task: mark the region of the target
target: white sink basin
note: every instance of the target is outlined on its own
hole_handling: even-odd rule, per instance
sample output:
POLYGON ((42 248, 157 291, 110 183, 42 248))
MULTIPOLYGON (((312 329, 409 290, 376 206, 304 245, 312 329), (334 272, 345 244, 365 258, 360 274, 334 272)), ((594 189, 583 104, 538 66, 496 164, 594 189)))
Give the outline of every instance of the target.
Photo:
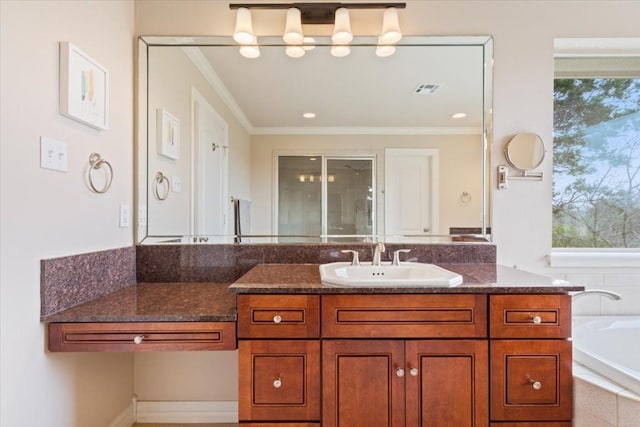
POLYGON ((405 262, 398 266, 391 265, 391 263, 384 263, 380 266, 374 266, 370 264, 363 264, 359 266, 354 266, 349 262, 337 262, 319 265, 322 284, 327 284, 358 287, 381 286, 409 286, 422 287, 453 286, 461 284, 463 280, 461 275, 432 264, 405 262))

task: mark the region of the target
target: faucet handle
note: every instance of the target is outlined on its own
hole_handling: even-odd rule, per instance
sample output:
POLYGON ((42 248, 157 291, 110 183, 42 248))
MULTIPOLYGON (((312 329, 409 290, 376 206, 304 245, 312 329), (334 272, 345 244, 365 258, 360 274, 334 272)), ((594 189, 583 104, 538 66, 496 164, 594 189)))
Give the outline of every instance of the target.
POLYGON ((394 251, 392 265, 397 266, 401 264, 400 259, 400 253, 407 253, 411 251, 410 249, 401 249, 394 251))
POLYGON ((359 266, 360 265, 359 258, 359 254, 357 251, 353 250, 341 250, 341 253, 352 253, 353 255, 351 265, 355 266, 359 266))

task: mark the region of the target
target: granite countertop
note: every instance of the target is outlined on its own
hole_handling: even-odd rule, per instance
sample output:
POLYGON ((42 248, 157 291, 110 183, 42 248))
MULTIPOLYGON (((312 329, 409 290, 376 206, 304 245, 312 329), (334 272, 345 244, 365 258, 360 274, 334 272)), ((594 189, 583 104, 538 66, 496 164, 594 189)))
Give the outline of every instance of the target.
POLYGON ((544 294, 553 293, 557 294, 584 290, 584 286, 575 286, 566 281, 547 277, 504 266, 487 263, 463 263, 459 264, 439 263, 439 266, 462 275, 464 282, 460 285, 449 287, 353 287, 326 285, 321 283, 318 264, 262 264, 254 267, 231 285, 229 289, 238 293, 285 293, 298 294, 302 293, 329 294, 345 293, 354 294, 389 293, 464 293, 507 294, 539 293, 544 294))
POLYGON ((139 283, 108 294, 104 296, 57 313, 42 317, 42 321, 49 322, 168 322, 191 321, 236 321, 236 294, 229 291, 229 283, 205 283, 139 283))

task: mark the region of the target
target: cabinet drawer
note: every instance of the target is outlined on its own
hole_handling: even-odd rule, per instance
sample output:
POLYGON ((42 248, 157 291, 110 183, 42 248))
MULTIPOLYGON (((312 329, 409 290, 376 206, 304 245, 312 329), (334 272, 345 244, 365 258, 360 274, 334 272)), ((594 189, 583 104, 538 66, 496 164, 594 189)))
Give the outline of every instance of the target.
POLYGON ((374 337, 378 338, 391 337, 416 338, 443 337, 453 338, 462 337, 487 337, 487 312, 486 295, 444 295, 440 294, 400 295, 322 295, 322 337, 374 337))
POLYGON ((570 341, 552 340, 541 340, 523 341, 506 340, 491 342, 490 367, 491 419, 516 421, 523 420, 572 420, 572 345, 570 341))
POLYGON ((49 352, 94 352, 115 351, 119 352, 140 351, 162 351, 231 350, 236 348, 235 322, 133 322, 129 323, 49 323, 48 328, 48 336, 49 352))
POLYGON ((319 297, 315 295, 238 295, 238 336, 242 338, 319 338, 319 297))
POLYGON ((492 295, 490 299, 490 338, 569 338, 571 331, 571 297, 567 295, 492 295))
POLYGON ((281 340, 275 341, 247 340, 239 342, 239 393, 242 397, 239 401, 239 420, 244 421, 252 420, 293 421, 307 420, 314 421, 320 420, 320 341, 293 341, 281 340))

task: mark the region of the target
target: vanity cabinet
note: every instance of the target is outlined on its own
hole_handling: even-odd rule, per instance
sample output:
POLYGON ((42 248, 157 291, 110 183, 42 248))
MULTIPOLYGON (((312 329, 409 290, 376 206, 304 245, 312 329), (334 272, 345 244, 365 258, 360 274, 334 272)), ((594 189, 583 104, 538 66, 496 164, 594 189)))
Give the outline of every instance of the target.
POLYGON ((572 418, 571 327, 570 297, 564 294, 544 295, 490 295, 481 293, 437 294, 324 293, 316 294, 246 294, 238 294, 238 343, 240 364, 239 417, 242 426, 366 426, 547 427, 570 427, 572 418))

